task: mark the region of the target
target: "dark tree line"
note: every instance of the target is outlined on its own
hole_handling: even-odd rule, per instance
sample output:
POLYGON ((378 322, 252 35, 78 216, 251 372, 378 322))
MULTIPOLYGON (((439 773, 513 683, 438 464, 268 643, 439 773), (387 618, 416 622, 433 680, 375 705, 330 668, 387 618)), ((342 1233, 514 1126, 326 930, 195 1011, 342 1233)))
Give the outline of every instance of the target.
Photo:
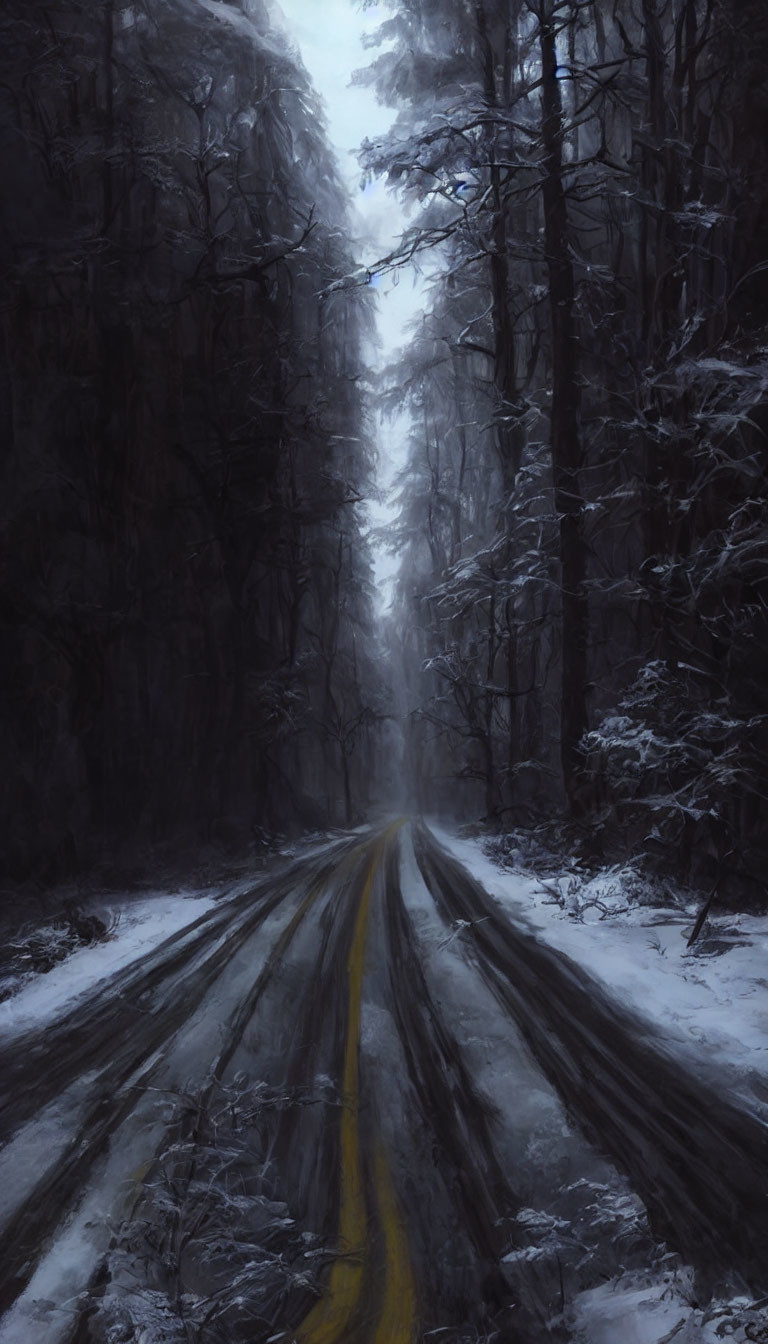
POLYGON ((430 282, 431 300, 391 381, 394 407, 406 389, 411 425, 396 541, 404 560, 390 641, 404 671, 409 767, 424 807, 442 804, 504 824, 537 822, 566 812, 593 853, 644 853, 700 882, 730 875, 760 893, 768 847, 768 688, 766 431, 768 427, 768 9, 742 0, 392 0, 379 55, 360 77, 400 110, 388 138, 363 146, 364 169, 395 184, 411 204, 411 225, 383 268, 417 260, 430 282))
POLYGON ((6 0, 0 22, 0 108, 2 292, 0 611, 2 868, 13 875, 65 873, 121 846, 179 839, 238 841, 258 830, 342 822, 363 810, 380 701, 371 645, 368 559, 361 538, 361 504, 371 465, 361 348, 370 317, 361 294, 324 292, 351 264, 345 239, 345 202, 309 80, 258 0, 216 4, 205 0, 6 0))

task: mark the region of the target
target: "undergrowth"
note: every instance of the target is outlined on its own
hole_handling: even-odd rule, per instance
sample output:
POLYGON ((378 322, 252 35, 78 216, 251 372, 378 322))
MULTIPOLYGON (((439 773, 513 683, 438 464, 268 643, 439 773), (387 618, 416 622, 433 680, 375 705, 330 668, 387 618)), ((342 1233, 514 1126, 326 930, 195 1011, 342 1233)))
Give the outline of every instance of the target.
POLYGON ((166 1143, 147 1175, 131 1216, 117 1233, 102 1273, 101 1286, 87 1309, 78 1340, 88 1344, 265 1344, 284 1320, 307 1309, 317 1293, 317 1280, 327 1256, 315 1235, 301 1229, 278 1190, 275 1173, 268 1156, 269 1115, 293 1103, 291 1098, 239 1077, 231 1084, 191 1089, 174 1099, 166 1143))
POLYGON ((7 999, 19 991, 32 975, 48 973, 73 953, 83 947, 106 941, 113 936, 117 920, 108 925, 96 915, 87 913, 78 907, 71 907, 51 922, 35 925, 27 924, 7 940, 0 972, 0 1001, 7 999))

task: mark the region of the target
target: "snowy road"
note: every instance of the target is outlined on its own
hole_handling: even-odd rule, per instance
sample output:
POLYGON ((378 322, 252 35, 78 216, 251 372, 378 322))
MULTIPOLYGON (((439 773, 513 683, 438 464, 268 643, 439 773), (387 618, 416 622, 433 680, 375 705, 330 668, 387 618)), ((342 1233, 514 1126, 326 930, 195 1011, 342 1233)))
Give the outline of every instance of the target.
MULTIPOLYGON (((715 1095, 585 972, 514 924, 424 826, 396 823, 313 851, 234 893, 78 999, 44 1030, 18 1032, 0 1046, 0 1068, 6 1087, 0 1106, 0 1226, 2 1277, 0 1344, 200 1341, 398 1344, 419 1340, 609 1340, 596 1324, 584 1335, 573 1303, 631 1270, 675 1287, 692 1265, 699 1291, 741 1279, 756 1293, 765 1292, 768 1223, 766 1130, 757 1119, 715 1095)), ((627 1322, 621 1341, 662 1339, 627 1322)), ((682 1326, 676 1340, 710 1339, 682 1326)))

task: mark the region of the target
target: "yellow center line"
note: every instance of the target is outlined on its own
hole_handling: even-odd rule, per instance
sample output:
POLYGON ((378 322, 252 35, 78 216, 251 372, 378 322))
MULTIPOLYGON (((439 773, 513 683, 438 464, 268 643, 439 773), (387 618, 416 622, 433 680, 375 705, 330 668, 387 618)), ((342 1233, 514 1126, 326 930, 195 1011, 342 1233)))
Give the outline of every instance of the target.
MULTIPOLYGON (((326 1293, 308 1314, 294 1338, 301 1344, 335 1344, 349 1338, 348 1332, 361 1299, 369 1250, 367 1207, 364 1188, 359 1125, 360 1096, 359 1081, 359 1046, 366 937, 374 877, 389 837, 404 823, 398 822, 388 828, 376 847, 370 863, 356 917, 347 966, 348 988, 348 1022, 342 1082, 343 1100, 340 1130, 340 1172, 339 1253, 333 1264, 326 1293)), ((376 1156, 375 1184, 384 1234, 385 1253, 387 1262, 385 1296, 375 1340, 376 1344, 407 1344, 413 1338, 414 1296, 406 1239, 383 1150, 379 1149, 376 1156)))

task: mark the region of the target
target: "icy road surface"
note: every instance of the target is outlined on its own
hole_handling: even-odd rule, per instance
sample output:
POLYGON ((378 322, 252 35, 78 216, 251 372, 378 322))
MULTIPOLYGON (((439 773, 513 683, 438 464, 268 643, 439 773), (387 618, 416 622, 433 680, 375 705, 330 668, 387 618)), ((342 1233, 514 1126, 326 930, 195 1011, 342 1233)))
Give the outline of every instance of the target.
POLYGON ((414 1344, 418 1341, 615 1344, 768 1339, 764 1309, 754 1301, 768 1290, 768 1143, 761 1119, 718 1093, 682 1053, 581 966, 514 921, 425 826, 398 823, 322 846, 192 911, 194 918, 120 964, 90 970, 75 996, 51 995, 41 1023, 17 1011, 0 1045, 4 1093, 0 1107, 1 1344, 241 1344, 414 1344))

